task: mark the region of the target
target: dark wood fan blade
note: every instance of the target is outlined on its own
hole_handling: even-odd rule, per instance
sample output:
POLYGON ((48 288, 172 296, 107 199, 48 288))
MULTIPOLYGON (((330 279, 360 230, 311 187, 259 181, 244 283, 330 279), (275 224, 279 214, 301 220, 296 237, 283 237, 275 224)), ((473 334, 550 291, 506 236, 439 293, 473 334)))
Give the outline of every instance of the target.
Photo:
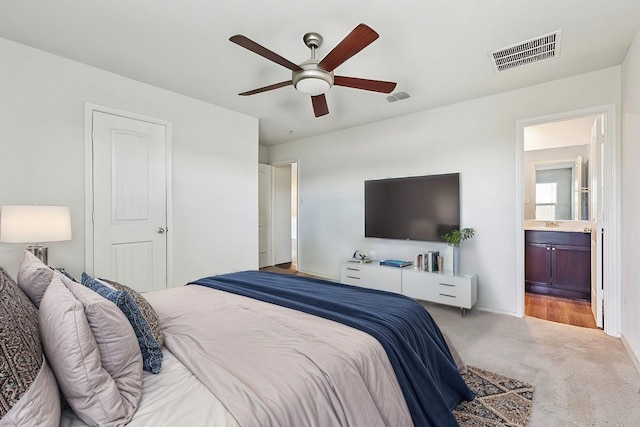
POLYGON ((390 93, 396 88, 396 83, 392 82, 375 80, 357 78, 340 76, 334 76, 334 85, 347 87, 359 89, 384 93, 390 93))
POLYGON ((365 24, 360 24, 350 33, 330 52, 326 56, 318 65, 318 67, 330 72, 373 42, 380 36, 377 33, 365 24))
POLYGON ((321 94, 322 95, 312 96, 311 98, 314 111, 315 117, 319 117, 325 115, 329 113, 328 107, 325 95, 321 94))
POLYGON ((300 71, 303 69, 297 65, 264 47, 242 35, 234 35, 229 40, 236 44, 262 56, 267 59, 285 67, 293 71, 300 71))
POLYGON ((238 94, 241 96, 245 96, 252 95, 272 90, 292 85, 292 81, 290 80, 274 84, 260 88, 245 92, 238 94))

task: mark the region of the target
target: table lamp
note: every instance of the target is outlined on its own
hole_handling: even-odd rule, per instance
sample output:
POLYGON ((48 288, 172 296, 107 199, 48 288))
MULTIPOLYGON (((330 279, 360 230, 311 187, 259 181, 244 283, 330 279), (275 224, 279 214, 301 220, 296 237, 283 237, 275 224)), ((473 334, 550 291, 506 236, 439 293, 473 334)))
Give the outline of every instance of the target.
POLYGON ((9 243, 27 243, 31 244, 27 249, 46 264, 48 260, 48 248, 41 243, 45 242, 66 241, 71 240, 72 236, 71 231, 70 210, 69 206, 19 205, 3 205, 0 214, 0 242, 9 243))

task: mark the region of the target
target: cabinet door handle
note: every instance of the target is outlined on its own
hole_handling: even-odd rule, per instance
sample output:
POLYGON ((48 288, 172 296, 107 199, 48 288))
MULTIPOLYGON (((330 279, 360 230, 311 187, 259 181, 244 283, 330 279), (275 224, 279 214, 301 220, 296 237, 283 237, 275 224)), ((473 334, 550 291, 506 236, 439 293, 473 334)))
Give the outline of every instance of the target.
POLYGON ((552 251, 556 251, 556 248, 554 247, 553 246, 552 251))
POLYGON ((546 250, 549 251, 550 249, 550 247, 546 247, 546 250))

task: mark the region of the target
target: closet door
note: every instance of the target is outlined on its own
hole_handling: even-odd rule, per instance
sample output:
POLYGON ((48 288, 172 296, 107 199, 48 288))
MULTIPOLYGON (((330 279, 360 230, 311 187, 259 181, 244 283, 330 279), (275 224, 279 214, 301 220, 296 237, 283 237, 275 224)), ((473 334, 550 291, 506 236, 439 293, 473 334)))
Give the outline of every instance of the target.
POLYGON ((92 149, 93 153, 93 275, 120 282, 142 292, 167 288, 167 151, 165 126, 125 117, 93 111, 92 149))

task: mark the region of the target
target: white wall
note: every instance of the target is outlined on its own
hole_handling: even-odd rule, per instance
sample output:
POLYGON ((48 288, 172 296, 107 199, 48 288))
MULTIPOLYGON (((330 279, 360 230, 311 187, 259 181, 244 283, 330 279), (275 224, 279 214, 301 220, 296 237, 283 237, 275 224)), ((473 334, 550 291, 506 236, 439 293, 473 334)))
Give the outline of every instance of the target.
MULTIPOLYGON (((243 269, 257 268, 257 198, 258 120, 250 117, 5 40, 0 38, 0 204, 55 204, 71 206, 73 241, 48 244, 50 265, 64 267, 77 277, 84 269, 85 156, 84 117, 85 101, 169 121, 173 123, 173 227, 169 230, 174 240, 174 284, 179 285, 206 275, 243 269)), ((24 245, 0 244, 0 264, 15 276, 24 245)))
POLYGON ((516 313, 516 288, 523 285, 523 278, 516 277, 515 194, 515 120, 606 104, 620 104, 620 66, 552 82, 332 133, 269 147, 269 163, 299 157, 299 270, 335 278, 339 277, 339 262, 351 256, 355 249, 376 251, 377 258, 394 257, 412 259, 416 251, 426 248, 445 249, 441 244, 363 239, 363 181, 367 179, 456 172, 461 172, 461 226, 474 227, 477 233, 474 239, 462 244, 462 273, 479 273, 479 307, 509 313, 516 313))
POLYGON ((640 194, 637 184, 640 180, 640 31, 629 50, 622 67, 622 204, 622 222, 621 233, 624 238, 622 242, 622 314, 621 318, 622 328, 622 334, 638 359, 640 359, 640 265, 640 228, 638 224, 640 209, 640 194))

